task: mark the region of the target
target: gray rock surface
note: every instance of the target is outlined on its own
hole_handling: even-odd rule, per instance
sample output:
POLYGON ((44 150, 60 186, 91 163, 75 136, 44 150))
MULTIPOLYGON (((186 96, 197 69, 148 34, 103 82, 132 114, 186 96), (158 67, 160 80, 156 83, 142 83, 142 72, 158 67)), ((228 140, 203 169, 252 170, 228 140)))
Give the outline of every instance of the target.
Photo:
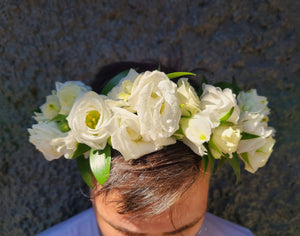
POLYGON ((26 1, 2 0, 0 4, 0 198, 0 235, 33 235, 91 206, 84 194, 88 192, 76 169, 76 162, 62 159, 48 163, 43 157, 28 141, 27 128, 34 123, 30 113, 44 102, 45 97, 54 87, 54 81, 79 80, 90 83, 99 67, 108 63, 123 60, 136 60, 159 59, 162 63, 169 64, 177 63, 182 69, 189 70, 196 68, 214 81, 229 80, 235 75, 243 89, 255 87, 259 93, 268 97, 271 110, 270 125, 275 127, 277 143, 273 154, 266 166, 253 175, 243 171, 240 182, 236 185, 233 171, 226 165, 212 177, 208 210, 219 216, 249 228, 257 235, 300 235, 300 167, 299 163, 300 129, 300 104, 299 1, 289 0, 242 0, 220 1, 216 0, 198 1, 162 0, 146 1, 128 0, 108 1, 70 0, 62 1, 30 0, 26 1))

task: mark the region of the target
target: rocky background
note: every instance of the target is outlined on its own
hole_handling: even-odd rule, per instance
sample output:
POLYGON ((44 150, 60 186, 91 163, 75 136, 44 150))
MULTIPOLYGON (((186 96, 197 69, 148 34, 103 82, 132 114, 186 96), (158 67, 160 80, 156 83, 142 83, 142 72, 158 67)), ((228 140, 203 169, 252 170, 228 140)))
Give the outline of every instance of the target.
POLYGON ((257 235, 300 235, 300 161, 299 157, 300 135, 300 106, 299 1, 289 0, 206 0, 195 1, 189 0, 155 0, 151 1, 125 0, 112 1, 64 0, 51 1, 41 0, 1 0, 0 5, 0 193, 0 235, 34 235, 90 207, 90 202, 86 196, 87 190, 77 171, 75 162, 63 158, 49 163, 43 157, 28 141, 27 128, 34 123, 31 112, 43 103, 54 86, 54 81, 79 80, 90 83, 99 68, 108 63, 123 60, 143 61, 153 59, 158 60, 165 64, 177 65, 183 70, 196 69, 214 81, 229 80, 234 74, 243 89, 256 87, 259 93, 268 97, 272 113, 270 117, 270 125, 275 127, 277 143, 273 154, 266 166, 253 175, 243 170, 240 182, 235 185, 235 175, 229 166, 225 166, 212 177, 208 210, 221 217, 249 228, 257 235))

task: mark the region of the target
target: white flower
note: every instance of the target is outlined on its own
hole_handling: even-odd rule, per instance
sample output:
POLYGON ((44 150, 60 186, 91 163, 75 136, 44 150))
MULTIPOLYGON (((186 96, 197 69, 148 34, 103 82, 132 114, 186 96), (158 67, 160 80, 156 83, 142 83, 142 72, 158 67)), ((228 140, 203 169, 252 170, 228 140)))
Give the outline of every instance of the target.
POLYGON ((245 112, 244 114, 243 112, 242 118, 239 122, 239 126, 241 127, 242 131, 249 134, 255 135, 259 136, 257 138, 247 139, 241 140, 238 146, 237 152, 239 153, 250 152, 254 152, 256 151, 258 146, 268 137, 274 134, 275 130, 272 128, 267 126, 267 122, 262 122, 262 120, 264 116, 262 114, 245 112))
POLYGON ((112 115, 110 108, 107 105, 105 101, 106 97, 102 95, 98 95, 97 93, 91 91, 86 93, 77 99, 74 104, 67 119, 70 127, 74 136, 78 143, 83 143, 94 149, 101 150, 105 148, 109 135, 105 127, 112 115))
POLYGON ((32 129, 28 129, 29 135, 30 133, 29 141, 36 146, 37 149, 42 152, 45 158, 49 161, 56 159, 57 159, 63 155, 64 153, 62 150, 58 151, 56 145, 52 144, 53 139, 64 137, 68 134, 61 132, 58 126, 55 122, 49 122, 51 123, 44 122, 46 123, 41 123, 33 125, 32 129))
POLYGON ((178 81, 178 86, 177 90, 178 98, 181 109, 182 116, 190 116, 195 114, 199 112, 200 110, 200 102, 199 98, 196 93, 193 87, 188 83, 188 79, 187 78, 183 78, 178 81))
POLYGON ((242 159, 244 161, 246 170, 252 173, 254 173, 258 170, 257 169, 264 166, 268 160, 273 150, 273 147, 275 143, 275 140, 271 137, 273 136, 269 136, 268 138, 262 140, 258 143, 258 147, 255 151, 247 152, 247 157, 249 161, 250 165, 248 165, 248 163, 242 159))
POLYGON ((64 153, 64 157, 67 159, 71 159, 72 155, 73 155, 77 148, 78 144, 72 132, 73 131, 69 131, 66 136, 53 139, 51 143, 52 143, 52 145, 56 147, 57 152, 62 153, 64 153))
POLYGON ((61 107, 61 109, 59 113, 64 115, 68 115, 73 104, 75 100, 80 94, 85 93, 91 90, 92 89, 88 86, 79 81, 68 81, 64 83, 56 82, 56 86, 57 94, 61 107))
POLYGON ((236 152, 239 142, 241 138, 241 134, 240 130, 236 127, 225 124, 226 125, 221 125, 215 129, 210 140, 209 145, 210 150, 214 158, 219 159, 220 159, 223 154, 229 154, 229 158, 232 158, 232 153, 236 152))
POLYGON ((110 132, 111 138, 112 147, 120 152, 124 156, 125 160, 136 159, 144 155, 158 150, 162 148, 162 145, 160 148, 155 146, 153 142, 146 142, 143 138, 140 133, 140 125, 138 117, 134 114, 124 109, 120 108, 113 108, 114 115, 106 129, 110 132))
POLYGON ((61 108, 57 95, 53 93, 52 95, 48 95, 46 98, 46 103, 44 104, 40 107, 43 114, 44 118, 49 120, 55 117, 59 112, 61 108))
POLYGON ((240 92, 237 98, 239 107, 240 107, 242 113, 243 112, 258 113, 263 115, 264 117, 268 115, 270 111, 271 110, 267 107, 268 103, 267 98, 263 96, 258 96, 256 90, 257 89, 252 89, 247 92, 240 92))
POLYGON ((176 142, 171 136, 179 127, 179 122, 181 114, 177 96, 177 87, 164 73, 157 71, 151 72, 147 71, 136 79, 133 84, 131 95, 128 99, 129 105, 133 107, 137 112, 140 121, 141 133, 145 141, 154 141, 155 145, 159 146, 172 144, 176 142))
POLYGON ((129 96, 131 95, 132 86, 134 81, 139 75, 134 69, 130 69, 127 76, 125 77, 119 82, 117 86, 113 87, 113 89, 107 95, 110 99, 127 101, 129 96))
POLYGON ((183 142, 188 146, 197 154, 201 156, 205 155, 207 150, 206 149, 203 145, 206 142, 210 140, 210 136, 212 131, 213 125, 208 115, 202 112, 200 112, 190 118, 182 118, 180 121, 180 125, 182 130, 184 134, 183 142))
POLYGON ((219 125, 220 121, 221 117, 222 118, 229 113, 232 108, 234 108, 233 112, 229 118, 228 117, 227 121, 236 124, 239 118, 240 112, 240 110, 237 104, 237 102, 235 98, 235 94, 233 94, 231 90, 227 88, 223 90, 221 88, 212 86, 213 85, 208 85, 204 84, 203 87, 203 93, 200 98, 201 104, 201 108, 211 114, 211 118, 213 121, 216 127, 219 125))

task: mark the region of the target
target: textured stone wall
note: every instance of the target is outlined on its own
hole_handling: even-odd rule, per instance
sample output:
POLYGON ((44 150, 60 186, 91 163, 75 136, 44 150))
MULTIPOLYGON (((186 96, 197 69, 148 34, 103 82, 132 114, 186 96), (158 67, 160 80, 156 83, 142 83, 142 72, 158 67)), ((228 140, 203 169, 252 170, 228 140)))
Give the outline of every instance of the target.
POLYGON ((140 60, 157 59, 163 63, 172 64, 177 63, 182 69, 189 70, 196 68, 214 81, 229 80, 235 75, 240 85, 245 89, 256 87, 259 93, 268 96, 272 112, 269 123, 277 129, 276 137, 277 141, 274 153, 266 166, 253 175, 243 171, 240 182, 235 185, 235 176, 229 166, 225 166, 212 177, 208 211, 249 228, 257 235, 299 235, 300 229, 300 166, 299 162, 300 130, 300 108, 299 1, 289 0, 225 0, 190 1, 168 0, 141 1, 135 0, 102 1, 72 0, 57 1, 35 0, 1 0, 0 5, 0 187, 0 235, 33 235, 89 207, 90 203, 85 194, 87 190, 76 170, 76 162, 62 159, 48 163, 43 157, 28 141, 27 128, 32 125, 31 111, 43 103, 45 98, 54 87, 54 81, 81 80, 89 84, 99 67, 108 63, 123 60, 140 60))

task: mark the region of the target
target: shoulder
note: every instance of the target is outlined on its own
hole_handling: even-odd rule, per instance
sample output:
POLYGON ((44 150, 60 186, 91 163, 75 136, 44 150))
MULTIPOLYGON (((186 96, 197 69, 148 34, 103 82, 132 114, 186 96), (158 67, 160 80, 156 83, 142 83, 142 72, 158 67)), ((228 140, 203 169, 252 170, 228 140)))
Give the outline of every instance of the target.
POLYGON ((58 224, 39 234, 36 236, 77 236, 86 235, 95 236, 99 236, 99 232, 93 208, 84 211, 78 214, 63 222, 58 224))
POLYGON ((203 223, 200 229, 197 234, 197 236, 208 236, 212 235, 217 236, 229 236, 227 235, 234 236, 253 236, 254 234, 248 229, 228 221, 218 217, 212 214, 207 212, 204 219, 203 223))

